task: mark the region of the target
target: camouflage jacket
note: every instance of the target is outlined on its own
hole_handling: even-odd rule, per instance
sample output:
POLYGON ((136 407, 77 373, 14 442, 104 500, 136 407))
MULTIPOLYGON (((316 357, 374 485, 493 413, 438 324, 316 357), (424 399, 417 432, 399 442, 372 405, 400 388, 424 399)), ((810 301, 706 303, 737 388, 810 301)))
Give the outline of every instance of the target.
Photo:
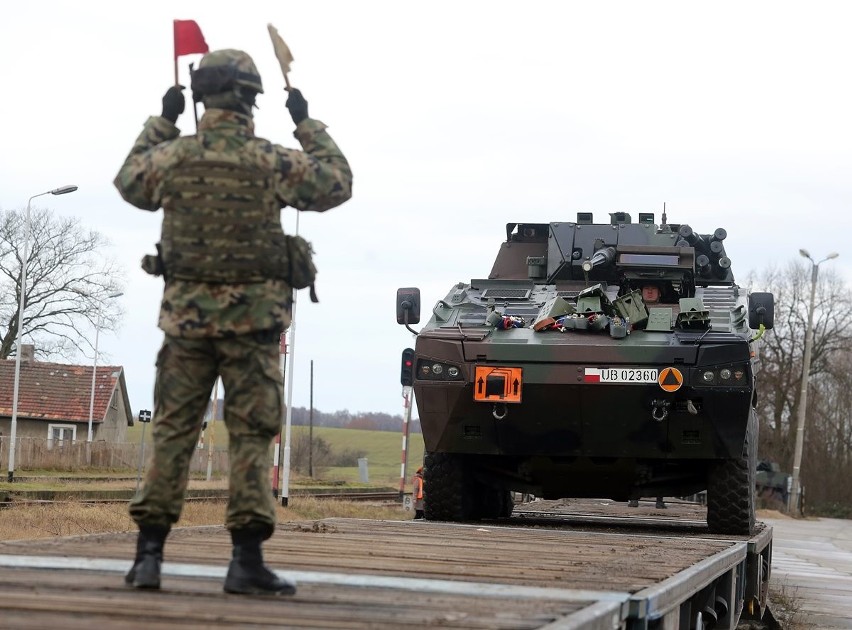
MULTIPOLYGON (((197 135, 180 137, 178 127, 159 115, 149 118, 114 181, 123 198, 138 208, 155 211, 161 207, 164 175, 196 148, 191 143, 202 143, 220 150, 249 149, 258 166, 273 176, 276 197, 280 200, 282 208, 289 205, 301 210, 323 211, 341 204, 351 197, 352 175, 347 160, 327 132, 325 124, 309 118, 299 123, 294 134, 304 151, 289 149, 255 136, 252 118, 228 110, 208 109, 199 122, 197 135)), ((159 327, 168 335, 191 338, 232 336, 262 330, 286 328, 290 323, 292 291, 284 281, 276 280, 247 284, 211 284, 167 279, 160 310, 159 327)))

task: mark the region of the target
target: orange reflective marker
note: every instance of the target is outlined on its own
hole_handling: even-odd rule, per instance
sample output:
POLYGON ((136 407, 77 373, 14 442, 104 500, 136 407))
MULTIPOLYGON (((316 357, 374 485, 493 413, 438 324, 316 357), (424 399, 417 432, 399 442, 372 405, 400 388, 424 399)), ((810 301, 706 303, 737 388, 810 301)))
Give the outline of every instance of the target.
POLYGON ((672 367, 668 367, 661 370, 658 379, 658 383, 663 390, 667 392, 675 392, 682 386, 684 378, 682 373, 676 368, 672 367))
POLYGON ((474 382, 474 401, 486 402, 521 403, 522 378, 522 367, 504 367, 476 366, 474 382))

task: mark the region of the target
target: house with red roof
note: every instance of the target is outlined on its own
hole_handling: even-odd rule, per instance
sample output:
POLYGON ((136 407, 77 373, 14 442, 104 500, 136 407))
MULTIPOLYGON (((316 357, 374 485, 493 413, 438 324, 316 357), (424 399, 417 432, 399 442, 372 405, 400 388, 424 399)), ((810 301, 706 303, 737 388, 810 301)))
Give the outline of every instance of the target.
MULTIPOLYGON (((35 361, 33 345, 22 345, 16 432, 17 438, 37 438, 52 441, 87 441, 93 387, 92 376, 95 370, 94 403, 91 407, 93 441, 124 442, 127 437, 127 427, 133 425, 134 420, 128 397, 123 367, 108 365, 72 365, 35 361)), ((0 360, 0 435, 7 440, 11 433, 11 420, 13 407, 15 359, 0 360)))

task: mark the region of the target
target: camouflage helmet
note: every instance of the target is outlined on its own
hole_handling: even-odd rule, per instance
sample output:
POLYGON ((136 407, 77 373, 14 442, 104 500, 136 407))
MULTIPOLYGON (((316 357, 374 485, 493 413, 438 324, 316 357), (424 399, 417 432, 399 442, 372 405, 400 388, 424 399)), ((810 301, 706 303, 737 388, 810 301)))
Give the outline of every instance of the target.
POLYGON ((224 49, 207 53, 201 60, 198 69, 192 74, 192 91, 199 96, 204 96, 232 91, 241 86, 249 89, 257 93, 263 93, 263 89, 260 75, 251 57, 245 52, 234 49, 224 49))

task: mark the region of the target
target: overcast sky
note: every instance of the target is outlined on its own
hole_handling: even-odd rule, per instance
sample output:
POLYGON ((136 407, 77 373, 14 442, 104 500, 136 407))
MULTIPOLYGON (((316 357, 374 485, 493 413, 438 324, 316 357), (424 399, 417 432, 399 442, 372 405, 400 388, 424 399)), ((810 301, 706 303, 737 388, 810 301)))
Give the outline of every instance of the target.
MULTIPOLYGON (((353 200, 324 214, 301 213, 300 231, 317 249, 319 305, 300 295, 296 313, 294 406, 309 406, 309 361, 314 360, 314 406, 319 409, 401 413, 400 352, 414 340, 395 320, 395 293, 399 286, 420 286, 425 315, 454 283, 487 276, 508 222, 572 221, 578 211, 591 211, 603 222, 614 211, 667 213, 670 223, 689 223, 699 234, 727 228, 726 248, 737 277, 797 258, 802 246, 818 259, 835 250, 841 257, 828 263, 852 283, 852 79, 852 6, 847 2, 540 2, 460 1, 165 2, 151 0, 137 7, 118 2, 32 0, 3 7, 0 36, 4 86, 0 106, 0 209, 24 209, 30 196, 69 183, 80 187, 73 195, 38 198, 34 203, 100 231, 112 244, 106 253, 126 268, 122 329, 100 335, 100 363, 124 365, 132 409, 151 409, 155 356, 163 335, 156 325, 162 282, 141 272, 139 261, 158 239, 162 214, 139 211, 122 200, 111 183, 147 116, 161 113, 161 96, 173 81, 172 19, 196 19, 211 48, 241 48, 254 57, 266 86, 256 114, 256 133, 296 149, 281 76, 265 28, 275 24, 295 55, 290 81, 308 98, 311 116, 325 122, 351 163, 355 179, 353 200)), ((180 58, 181 81, 189 85, 188 66, 198 55, 180 58)), ((177 123, 185 134, 195 132, 189 109, 177 123)), ((285 231, 295 229, 295 210, 281 212, 285 231)))

